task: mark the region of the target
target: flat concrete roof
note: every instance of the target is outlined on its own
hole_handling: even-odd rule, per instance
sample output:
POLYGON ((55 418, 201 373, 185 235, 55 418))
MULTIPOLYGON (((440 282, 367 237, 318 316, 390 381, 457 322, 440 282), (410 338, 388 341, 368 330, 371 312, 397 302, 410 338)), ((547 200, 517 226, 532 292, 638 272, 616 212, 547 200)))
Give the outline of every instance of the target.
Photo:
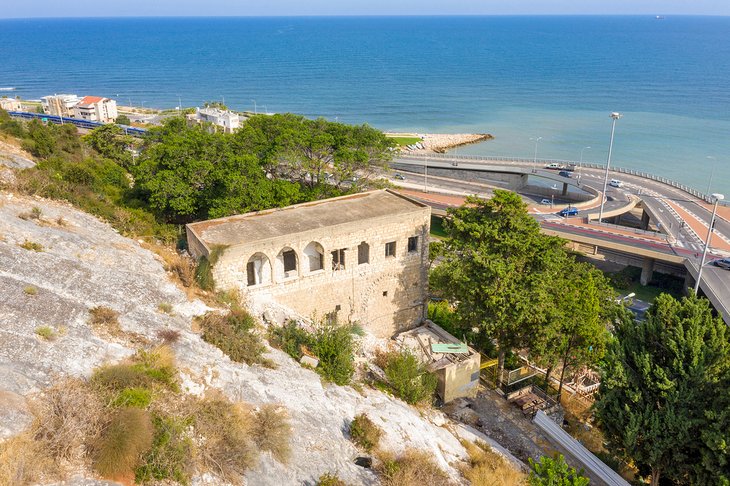
POLYGON ((409 213, 421 210, 429 206, 389 190, 376 190, 367 192, 273 209, 188 224, 187 226, 207 248, 219 245, 231 246, 319 229, 352 222, 360 222, 364 220, 409 213))

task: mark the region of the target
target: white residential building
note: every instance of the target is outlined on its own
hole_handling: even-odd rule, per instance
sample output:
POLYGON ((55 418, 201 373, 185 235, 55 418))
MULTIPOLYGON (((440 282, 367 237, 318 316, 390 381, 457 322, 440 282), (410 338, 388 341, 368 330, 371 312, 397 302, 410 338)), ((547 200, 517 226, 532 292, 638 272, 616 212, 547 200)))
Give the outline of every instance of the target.
POLYGON ((55 94, 51 96, 46 96, 41 98, 43 111, 47 114, 51 115, 67 117, 74 117, 74 107, 78 104, 80 100, 78 96, 73 94, 55 94))
POLYGON ((22 108, 19 100, 12 98, 2 97, 4 98, 0 98, 0 109, 8 111, 21 111, 22 108))
POLYGON ((74 108, 74 117, 90 121, 105 123, 113 123, 118 116, 116 101, 111 99, 93 96, 85 96, 74 108))
POLYGON ((189 117, 191 119, 199 123, 207 122, 217 126, 222 127, 225 133, 231 133, 240 127, 240 119, 239 115, 233 112, 212 107, 208 107, 204 108, 197 108, 195 114, 189 117))

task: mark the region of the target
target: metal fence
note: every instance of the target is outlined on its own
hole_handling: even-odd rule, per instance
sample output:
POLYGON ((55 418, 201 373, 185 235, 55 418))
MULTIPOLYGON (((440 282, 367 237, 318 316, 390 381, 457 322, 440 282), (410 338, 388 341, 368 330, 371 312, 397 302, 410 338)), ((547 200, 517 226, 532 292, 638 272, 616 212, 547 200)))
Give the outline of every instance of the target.
MULTIPOLYGON (((400 158, 423 159, 460 160, 478 162, 510 162, 524 164, 545 164, 556 163, 562 165, 579 165, 576 161, 557 159, 510 157, 467 155, 447 154, 427 154, 422 155, 410 154, 399 154, 400 158)), ((631 175, 640 177, 666 184, 685 192, 708 203, 714 203, 710 196, 685 185, 669 179, 649 173, 627 168, 617 167, 612 167, 610 171, 618 173, 631 175)), ((579 167, 594 169, 601 169, 605 170, 605 164, 583 163, 579 167)), ((726 206, 730 205, 730 201, 721 201, 720 204, 726 206)))

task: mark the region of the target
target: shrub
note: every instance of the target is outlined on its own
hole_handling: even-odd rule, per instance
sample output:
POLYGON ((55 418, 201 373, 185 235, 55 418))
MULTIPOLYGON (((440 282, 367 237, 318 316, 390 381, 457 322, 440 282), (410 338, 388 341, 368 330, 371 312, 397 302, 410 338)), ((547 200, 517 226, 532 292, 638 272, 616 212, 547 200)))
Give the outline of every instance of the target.
POLYGON ((33 207, 30 212, 25 212, 18 214, 19 219, 27 220, 31 219, 35 220, 39 220, 40 219, 42 215, 42 211, 41 209, 37 207, 33 207))
POLYGON ((190 424, 189 420, 168 417, 154 416, 153 421, 155 431, 151 449, 144 456, 141 464, 135 471, 136 482, 141 483, 154 480, 172 480, 182 484, 188 484, 193 471, 193 444, 186 431, 190 424))
POLYGON ((157 337, 161 340, 166 344, 172 344, 178 341, 181 335, 181 332, 175 329, 167 328, 166 329, 162 329, 157 332, 157 337))
POLYGON ((370 452, 377 447, 383 433, 383 430, 373 422, 364 414, 360 414, 355 416, 350 425, 350 435, 353 441, 365 451, 370 452))
POLYGON ((203 469, 213 472, 222 479, 234 483, 241 482, 241 478, 245 471, 256 464, 258 457, 258 451, 250 435, 253 428, 253 417, 249 410, 219 398, 210 398, 196 402, 192 414, 195 432, 198 437, 198 456, 203 469))
POLYGON ((31 285, 27 286, 23 289, 23 290, 25 294, 30 295, 37 295, 38 291, 39 290, 35 287, 31 285))
POLYGON ((577 471, 568 465, 561 454, 556 454, 554 458, 545 457, 541 457, 539 462, 535 462, 530 458, 529 463, 532 470, 529 476, 528 482, 530 486, 588 486, 590 480, 583 475, 583 470, 577 471))
POLYGON ((288 416, 285 409, 273 404, 266 404, 259 409, 256 413, 252 433, 253 438, 259 449, 271 452, 274 458, 283 463, 287 462, 291 453, 290 446, 291 428, 289 423, 288 416))
POLYGON ((172 354, 167 347, 163 346, 151 351, 140 350, 131 358, 130 362, 104 366, 97 369, 92 376, 91 383, 100 389, 113 392, 117 392, 129 388, 151 388, 155 386, 160 386, 178 392, 177 373, 172 354))
POLYGON ((355 370, 354 363, 354 350, 353 327, 349 325, 340 326, 335 324, 327 324, 319 327, 313 335, 312 350, 319 359, 319 364, 317 371, 326 379, 338 385, 346 385, 350 383, 355 370))
POLYGON ((212 312, 205 315, 200 324, 203 340, 217 347, 232 360, 238 362, 243 362, 250 365, 255 364, 261 364, 269 366, 273 366, 272 362, 264 358, 263 355, 266 349, 259 336, 254 333, 256 322, 252 316, 244 310, 231 310, 227 315, 212 312))
POLYGON ((142 455, 153 445, 153 425, 147 412, 138 408, 122 408, 115 415, 104 431, 95 449, 94 466, 95 470, 104 477, 111 478, 125 477, 132 474, 139 463, 142 455))
POLYGON ((91 317, 91 324, 100 327, 111 329, 119 329, 119 320, 118 322, 119 313, 111 308, 103 306, 97 306, 89 310, 91 317))
POLYGON ((116 407, 127 407, 146 408, 152 401, 152 393, 149 389, 138 387, 133 388, 125 388, 118 392, 111 404, 116 407))
POLYGON ((73 379, 67 379, 48 389, 32 403, 34 414, 37 418, 34 429, 34 438, 48 454, 51 458, 69 461, 79 458, 90 443, 96 440, 100 432, 104 413, 104 407, 99 397, 81 380, 73 379))
POLYGON ((196 267, 195 263, 191 258, 185 257, 176 253, 167 259, 167 269, 179 278, 180 282, 186 287, 192 287, 196 281, 196 267))
POLYGON ((520 485, 525 483, 525 475, 518 470, 509 463, 501 456, 492 450, 486 443, 480 442, 473 443, 466 441, 462 441, 462 444, 465 448, 469 456, 469 463, 460 468, 462 473, 472 486, 505 486, 520 485))
POLYGON ((168 314, 172 314, 173 312, 173 307, 170 303, 164 302, 159 304, 158 305, 158 310, 161 312, 168 314))
POLYGON ((55 340, 57 336, 55 330, 48 326, 40 326, 35 329, 35 333, 42 338, 48 341, 55 340))
POLYGON ((174 356, 171 350, 167 346, 162 346, 152 350, 138 350, 133 359, 133 363, 132 367, 137 371, 142 373, 156 383, 162 385, 171 390, 178 391, 177 374, 177 370, 175 366, 174 356))
POLYGON ((397 352, 391 352, 386 355, 384 371, 389 385, 395 395, 410 404, 416 404, 432 400, 438 381, 435 375, 429 372, 416 356, 409 351, 405 350, 397 352))
POLYGON ((317 481, 316 486, 346 486, 346 483, 340 479, 337 475, 327 472, 329 473, 322 474, 317 481))
POLYGON ((381 484, 384 486, 419 486, 423 485, 436 486, 445 486, 450 484, 449 478, 433 461, 431 457, 427 453, 411 449, 408 449, 401 455, 397 457, 387 456, 381 457, 380 463, 376 469, 381 477, 381 484))
POLYGON ((0 442, 0 485, 14 485, 37 484, 46 472, 51 474, 58 469, 39 443, 33 440, 32 436, 26 432, 0 442))
POLYGON ((269 336, 269 340, 271 344, 285 352, 297 361, 302 357, 302 346, 311 347, 313 341, 312 336, 294 321, 290 321, 281 327, 274 327, 270 328, 269 336))
POLYGON ((23 243, 19 245, 22 248, 30 251, 41 252, 45 249, 44 248, 41 244, 33 242, 27 239, 25 239, 23 243))

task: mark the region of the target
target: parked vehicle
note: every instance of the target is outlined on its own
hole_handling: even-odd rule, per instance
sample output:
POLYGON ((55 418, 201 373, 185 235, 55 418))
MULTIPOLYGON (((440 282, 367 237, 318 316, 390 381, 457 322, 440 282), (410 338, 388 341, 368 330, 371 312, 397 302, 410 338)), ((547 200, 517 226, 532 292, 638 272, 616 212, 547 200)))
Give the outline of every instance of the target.
POLYGON ((395 179, 401 180, 405 180, 405 178, 402 174, 396 173, 394 176, 395 179))
POLYGON ((721 259, 713 260, 712 264, 715 266, 728 270, 730 270, 730 258, 725 258, 721 259))
POLYGON ((561 165, 557 163, 550 163, 545 166, 546 169, 557 170, 561 169, 561 165))
POLYGON ((572 172, 576 170, 577 169, 577 165, 572 163, 565 166, 565 170, 572 172))
POLYGON ((567 207, 569 208, 565 208, 558 213, 560 216, 565 217, 574 216, 578 215, 578 209, 574 207, 567 207))
POLYGON ((559 173, 559 175, 563 177, 570 178, 572 177, 572 173, 566 170, 561 170, 559 173))
POLYGON ((544 198, 540 201, 540 204, 545 205, 550 205, 552 204, 550 199, 544 198))
POLYGON ((615 179, 612 179, 609 184, 613 187, 619 188, 623 186, 623 182, 619 180, 615 179))

